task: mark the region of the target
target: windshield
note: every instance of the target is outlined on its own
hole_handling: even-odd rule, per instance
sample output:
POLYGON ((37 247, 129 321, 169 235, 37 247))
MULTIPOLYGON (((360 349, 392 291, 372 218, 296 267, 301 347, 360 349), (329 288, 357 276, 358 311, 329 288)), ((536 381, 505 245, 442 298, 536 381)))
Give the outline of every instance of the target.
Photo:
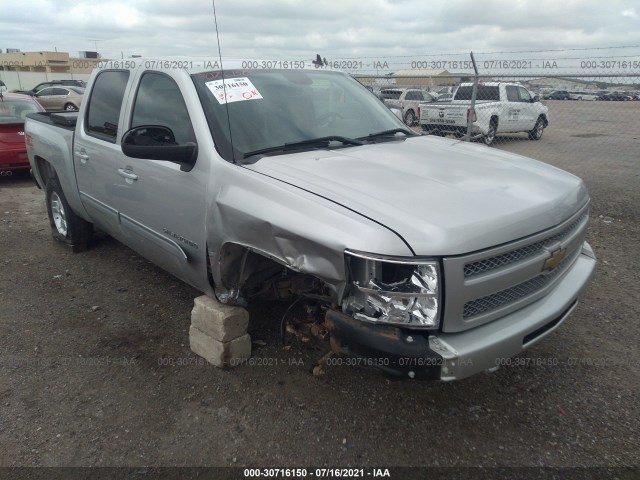
MULTIPOLYGON (((332 71, 286 70, 244 70, 225 72, 226 96, 222 84, 222 76, 220 71, 205 72, 192 75, 217 148, 222 157, 229 161, 239 161, 246 154, 286 144, 327 137, 340 137, 348 139, 355 139, 379 132, 406 127, 378 98, 355 80, 343 73, 332 71)), ((354 143, 345 143, 343 147, 354 146, 354 143)))
POLYGON ((0 123, 7 123, 24 122, 27 114, 40 111, 33 101, 21 99, 15 99, 4 97, 2 101, 0 101, 0 123))

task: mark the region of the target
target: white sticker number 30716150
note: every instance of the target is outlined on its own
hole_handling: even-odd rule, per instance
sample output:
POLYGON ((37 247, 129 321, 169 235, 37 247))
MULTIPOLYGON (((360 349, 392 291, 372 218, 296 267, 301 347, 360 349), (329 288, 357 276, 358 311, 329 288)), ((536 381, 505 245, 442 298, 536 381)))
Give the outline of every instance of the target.
POLYGON ((259 99, 263 98, 256 88, 248 78, 244 77, 238 77, 240 78, 235 78, 206 82, 206 85, 217 99, 220 104, 230 103, 234 102, 259 99))

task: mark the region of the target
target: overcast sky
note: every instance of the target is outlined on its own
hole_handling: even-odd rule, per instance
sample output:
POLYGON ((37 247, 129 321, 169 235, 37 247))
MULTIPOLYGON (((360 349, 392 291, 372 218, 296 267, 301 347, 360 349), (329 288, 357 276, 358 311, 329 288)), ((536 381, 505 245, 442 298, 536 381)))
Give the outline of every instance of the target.
MULTIPOLYGON (((639 1, 566 0, 562 2, 547 0, 448 0, 327 0, 323 1, 285 0, 216 0, 217 18, 223 56, 289 59, 312 59, 317 52, 328 59, 363 57, 388 61, 390 71, 409 66, 411 60, 468 60, 466 53, 472 50, 479 53, 481 59, 541 58, 562 60, 576 58, 611 58, 640 60, 640 48, 595 50, 596 48, 640 45, 640 5, 639 1), (503 54, 483 52, 528 51, 532 50, 570 50, 560 52, 503 54)), ((24 0, 20 3, 2 0, 0 7, 0 49, 18 48, 24 51, 59 50, 75 55, 82 50, 98 50, 104 58, 119 58, 134 54, 147 56, 170 55, 218 55, 212 0, 139 0, 117 1, 83 0, 24 0)))

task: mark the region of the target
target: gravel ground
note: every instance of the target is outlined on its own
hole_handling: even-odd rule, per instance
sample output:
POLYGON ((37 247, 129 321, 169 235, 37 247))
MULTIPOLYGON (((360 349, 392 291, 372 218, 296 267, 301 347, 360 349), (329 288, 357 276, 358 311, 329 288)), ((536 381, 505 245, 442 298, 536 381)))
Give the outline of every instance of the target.
POLYGON ((193 299, 198 293, 107 236, 99 237, 90 251, 75 255, 52 241, 42 194, 26 176, 0 177, 0 440, 0 466, 425 466, 637 466, 640 424, 638 322, 640 174, 639 103, 598 105, 556 101, 552 109, 552 124, 540 142, 510 141, 503 148, 538 158, 584 177, 594 199, 588 237, 599 258, 598 275, 568 322, 551 336, 494 374, 481 374, 457 383, 426 383, 389 380, 378 372, 357 367, 329 367, 323 377, 309 374, 314 362, 323 352, 299 345, 285 351, 279 342, 278 321, 285 307, 271 304, 251 306, 254 357, 267 363, 222 371, 204 363, 188 349, 188 330, 193 299), (615 108, 628 108, 631 124, 590 121, 588 116, 617 118, 615 108), (582 124, 576 126, 568 107, 583 109, 582 124))

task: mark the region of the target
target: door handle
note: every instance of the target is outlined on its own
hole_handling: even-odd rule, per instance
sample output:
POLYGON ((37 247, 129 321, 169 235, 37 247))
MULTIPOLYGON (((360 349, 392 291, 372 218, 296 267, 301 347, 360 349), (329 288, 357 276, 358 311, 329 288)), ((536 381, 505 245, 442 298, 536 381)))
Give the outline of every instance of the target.
POLYGON ((90 157, 83 151, 76 151, 75 154, 80 160, 80 161, 82 164, 86 164, 90 157))
POLYGON ((118 171, 119 175, 129 180, 135 181, 139 178, 136 174, 129 170, 127 170, 120 168, 118 171))

